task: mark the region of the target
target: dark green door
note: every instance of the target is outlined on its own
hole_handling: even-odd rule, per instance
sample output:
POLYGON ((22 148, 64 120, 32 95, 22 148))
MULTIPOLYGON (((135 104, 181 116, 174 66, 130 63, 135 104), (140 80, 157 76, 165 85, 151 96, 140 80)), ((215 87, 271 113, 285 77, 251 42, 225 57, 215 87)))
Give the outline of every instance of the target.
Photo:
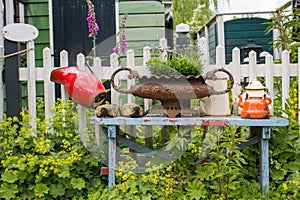
POLYGON ((273 55, 273 50, 270 43, 273 39, 273 33, 265 34, 265 31, 268 26, 265 22, 269 21, 268 19, 258 18, 242 18, 240 19, 236 19, 227 21, 224 23, 225 35, 225 43, 226 63, 232 62, 232 49, 236 47, 240 48, 246 46, 249 39, 252 39, 254 44, 262 47, 264 52, 266 51, 273 55))
MULTIPOLYGON (((79 53, 83 53, 86 55, 90 54, 93 46, 92 39, 88 37, 88 27, 86 19, 87 17, 87 6, 85 0, 53 0, 53 10, 54 42, 54 51, 55 65, 59 66, 59 55, 60 51, 65 50, 69 52, 69 65, 76 65, 76 55, 79 53)), ((109 56, 112 52, 112 50, 115 45, 115 1, 111 0, 92 0, 95 7, 96 19, 100 29, 97 38, 97 56, 104 58, 108 61, 109 56)))

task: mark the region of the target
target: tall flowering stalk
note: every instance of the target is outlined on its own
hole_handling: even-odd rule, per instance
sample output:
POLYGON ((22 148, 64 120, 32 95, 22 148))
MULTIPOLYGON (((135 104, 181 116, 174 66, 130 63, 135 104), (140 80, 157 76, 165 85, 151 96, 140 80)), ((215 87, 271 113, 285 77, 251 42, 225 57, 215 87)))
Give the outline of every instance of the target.
POLYGON ((88 8, 88 14, 87 18, 89 33, 89 37, 92 37, 93 41, 93 50, 94 58, 96 55, 96 42, 97 34, 100 29, 96 21, 96 17, 94 9, 94 6, 91 0, 86 0, 86 1, 88 8))
MULTIPOLYGON (((126 40, 126 24, 127 14, 125 14, 122 19, 121 26, 121 32, 120 30, 117 34, 117 36, 120 36, 120 31, 121 33, 121 53, 124 54, 126 53, 126 49, 127 45, 126 40)), ((118 54, 119 56, 119 46, 120 42, 119 41, 113 49, 114 53, 118 54)))

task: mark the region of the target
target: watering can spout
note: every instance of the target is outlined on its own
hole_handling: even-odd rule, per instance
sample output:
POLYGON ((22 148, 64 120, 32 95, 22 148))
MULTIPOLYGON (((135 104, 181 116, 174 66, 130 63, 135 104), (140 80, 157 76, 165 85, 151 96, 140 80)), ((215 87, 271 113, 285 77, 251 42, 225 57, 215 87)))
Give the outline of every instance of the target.
POLYGON ((87 107, 96 107, 105 103, 107 95, 105 88, 99 79, 95 75, 88 71, 78 69, 78 67, 74 66, 70 66, 68 67, 63 67, 55 69, 51 72, 50 79, 53 82, 61 84, 65 86, 67 90, 68 94, 72 100, 81 105, 87 107))

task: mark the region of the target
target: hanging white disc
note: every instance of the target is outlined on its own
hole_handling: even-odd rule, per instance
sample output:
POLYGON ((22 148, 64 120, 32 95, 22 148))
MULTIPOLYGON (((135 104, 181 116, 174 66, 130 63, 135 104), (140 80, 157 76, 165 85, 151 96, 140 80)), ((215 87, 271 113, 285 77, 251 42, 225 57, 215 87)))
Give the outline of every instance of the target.
POLYGON ((3 37, 8 40, 18 42, 27 42, 33 40, 37 38, 39 33, 38 29, 32 25, 28 24, 20 23, 12 23, 14 24, 5 25, 7 26, 3 27, 2 32, 3 37))

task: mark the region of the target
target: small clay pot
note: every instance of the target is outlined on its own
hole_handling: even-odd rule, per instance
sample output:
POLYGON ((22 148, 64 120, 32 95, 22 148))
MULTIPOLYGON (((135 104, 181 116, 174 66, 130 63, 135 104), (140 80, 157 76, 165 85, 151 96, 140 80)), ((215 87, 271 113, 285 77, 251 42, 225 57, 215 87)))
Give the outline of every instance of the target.
POLYGON ((101 105, 96 108, 95 113, 97 117, 116 117, 118 114, 118 105, 115 105, 107 104, 105 105, 101 105))
POLYGON ((135 103, 130 103, 122 105, 121 106, 120 104, 119 109, 121 116, 128 117, 141 117, 146 115, 148 113, 144 113, 144 112, 143 108, 139 105, 135 103))

